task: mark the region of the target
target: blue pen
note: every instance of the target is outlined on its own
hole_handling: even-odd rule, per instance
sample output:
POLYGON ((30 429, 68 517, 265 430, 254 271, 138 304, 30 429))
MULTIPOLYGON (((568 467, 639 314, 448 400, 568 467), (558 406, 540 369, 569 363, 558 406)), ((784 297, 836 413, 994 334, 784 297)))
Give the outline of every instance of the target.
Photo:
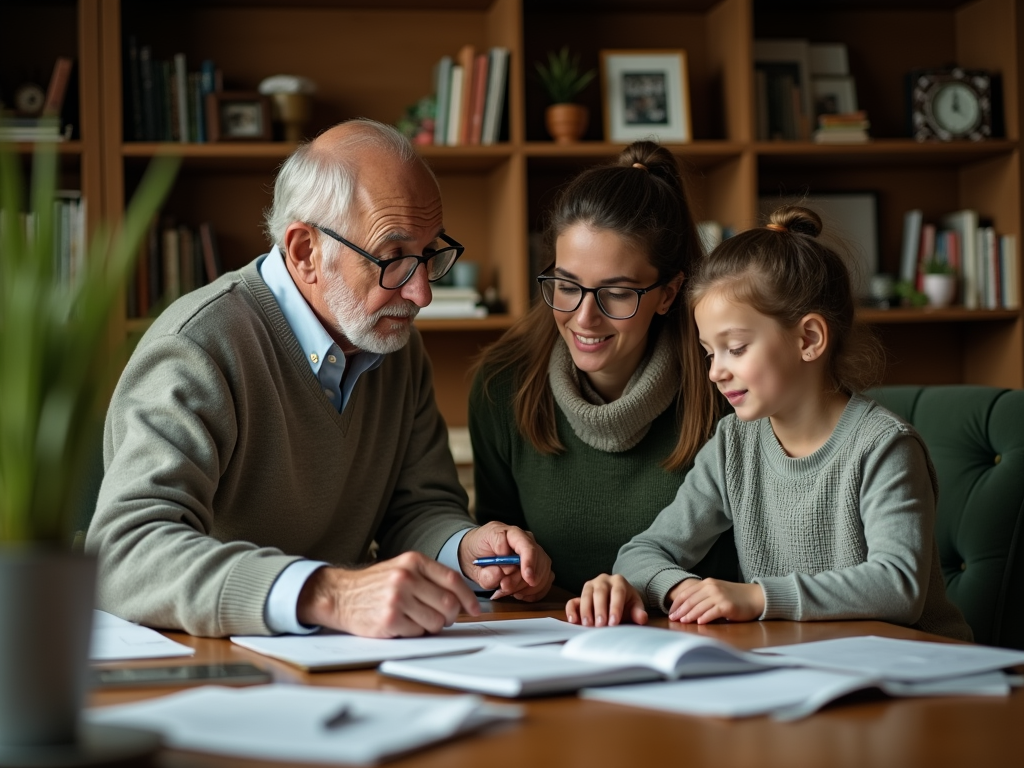
POLYGON ((519 565, 521 560, 519 555, 513 555, 509 556, 499 556, 479 558, 473 561, 474 565, 482 566, 505 565, 519 565))

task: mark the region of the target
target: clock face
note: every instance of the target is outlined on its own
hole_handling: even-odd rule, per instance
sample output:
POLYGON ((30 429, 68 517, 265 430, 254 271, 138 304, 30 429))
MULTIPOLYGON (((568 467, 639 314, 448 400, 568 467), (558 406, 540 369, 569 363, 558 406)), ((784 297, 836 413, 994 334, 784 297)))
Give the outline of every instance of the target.
POLYGON ((954 136, 966 135, 977 126, 981 118, 981 109, 978 96, 972 89, 963 83, 953 81, 939 87, 932 101, 932 113, 937 124, 954 136))

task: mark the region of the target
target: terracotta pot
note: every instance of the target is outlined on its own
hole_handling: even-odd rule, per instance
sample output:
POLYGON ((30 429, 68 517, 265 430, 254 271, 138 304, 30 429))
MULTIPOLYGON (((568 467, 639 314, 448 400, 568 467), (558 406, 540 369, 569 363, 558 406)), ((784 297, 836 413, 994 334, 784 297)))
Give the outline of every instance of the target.
POLYGON ((545 112, 545 121, 547 130, 556 143, 570 143, 579 141, 587 128, 589 115, 587 108, 577 104, 565 103, 550 105, 545 112))

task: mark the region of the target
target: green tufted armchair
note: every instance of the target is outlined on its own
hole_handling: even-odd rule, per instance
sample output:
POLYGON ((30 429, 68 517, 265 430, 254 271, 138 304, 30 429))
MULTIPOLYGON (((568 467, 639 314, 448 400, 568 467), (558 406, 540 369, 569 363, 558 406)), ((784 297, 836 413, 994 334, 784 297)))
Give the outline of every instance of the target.
POLYGON ((874 389, 865 393, 915 426, 927 444, 938 475, 939 485, 936 537, 948 594, 963 613, 979 643, 1024 649, 1024 391, 981 386, 892 386, 874 389))

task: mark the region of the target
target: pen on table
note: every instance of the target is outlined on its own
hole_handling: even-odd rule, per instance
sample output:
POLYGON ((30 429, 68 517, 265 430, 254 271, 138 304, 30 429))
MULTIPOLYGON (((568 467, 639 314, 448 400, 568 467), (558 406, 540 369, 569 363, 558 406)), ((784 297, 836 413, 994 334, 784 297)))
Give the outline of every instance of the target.
POLYGON ((330 730, 336 729, 346 724, 354 721, 354 710, 350 705, 346 704, 341 706, 338 710, 323 721, 323 728, 330 730))
POLYGON ((499 556, 478 558, 473 561, 474 565, 482 566, 505 565, 519 565, 521 560, 519 555, 514 555, 510 556, 499 556))

